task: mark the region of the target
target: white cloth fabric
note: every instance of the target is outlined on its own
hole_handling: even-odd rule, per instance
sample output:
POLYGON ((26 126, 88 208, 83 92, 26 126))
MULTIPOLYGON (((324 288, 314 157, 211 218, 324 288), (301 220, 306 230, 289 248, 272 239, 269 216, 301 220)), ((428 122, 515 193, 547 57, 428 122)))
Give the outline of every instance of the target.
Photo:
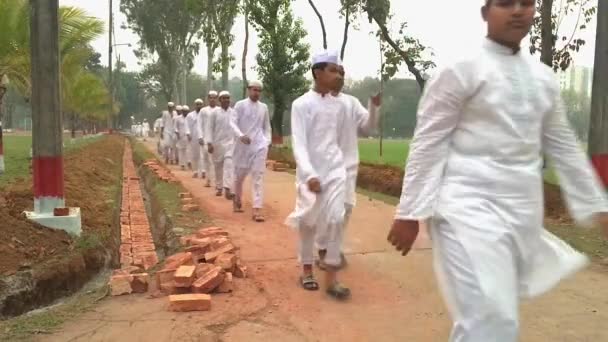
POLYGON ((324 50, 315 54, 312 58, 312 65, 318 64, 321 63, 331 63, 339 65, 343 64, 342 63, 339 52, 334 50, 324 50))
POLYGON ((234 189, 234 168, 231 156, 227 156, 223 159, 218 161, 214 161, 214 168, 215 172, 214 174, 216 185, 216 189, 220 190, 220 189, 224 188, 229 189, 234 189))
POLYGON ((210 154, 208 152, 206 145, 206 139, 205 134, 208 130, 207 126, 208 124, 208 119, 212 111, 219 107, 214 107, 206 106, 200 111, 199 116, 198 125, 199 135, 202 140, 204 145, 201 149, 202 155, 202 168, 204 173, 210 174, 213 167, 210 154))
POLYGON ((163 111, 160 124, 160 127, 163 133, 162 142, 163 147, 171 147, 173 143, 175 126, 173 120, 173 113, 169 113, 168 111, 163 111))
POLYGON ((175 118, 175 129, 177 145, 178 149, 186 149, 188 144, 188 140, 187 136, 191 133, 190 132, 186 119, 183 115, 179 115, 179 116, 175 118))
POLYGON ((199 142, 200 136, 200 132, 198 128, 199 117, 200 111, 198 113, 196 110, 191 112, 187 115, 186 120, 190 134, 191 139, 189 143, 189 159, 192 164, 192 168, 198 177, 202 174, 201 155, 201 147, 199 142))
POLYGON ((517 315, 517 298, 535 296, 548 291, 562 279, 584 266, 587 259, 544 230, 542 160, 543 153, 553 161, 572 214, 583 225, 596 213, 608 211, 608 201, 597 178, 568 125, 559 95, 559 87, 551 70, 523 52, 515 54, 509 49, 487 39, 481 50, 442 71, 428 82, 419 106, 418 121, 407 164, 402 196, 395 218, 424 221, 430 218, 439 283, 444 290, 455 323, 451 341, 516 341, 518 332, 517 315))
POLYGON ((205 134, 207 144, 212 144, 214 148, 212 156, 213 161, 216 162, 220 161, 228 157, 232 158, 234 147, 235 135, 231 124, 235 115, 235 110, 229 107, 226 111, 220 107, 216 107, 216 110, 211 111, 207 119, 208 121, 206 126, 207 130, 205 134))
MULTIPOLYGON (((298 261, 303 265, 313 265, 315 258, 314 248, 315 246, 315 238, 319 236, 317 227, 305 226, 298 230, 299 235, 298 254, 298 261)), ((341 249, 343 238, 343 228, 339 225, 330 225, 326 231, 329 232, 329 236, 327 240, 323 241, 324 247, 326 251, 324 262, 329 265, 334 266, 339 266, 341 263, 341 249)))
POLYGON ((379 116, 380 107, 373 105, 370 99, 368 105, 368 109, 364 108, 357 98, 348 94, 340 93, 337 97, 344 103, 346 112, 346 118, 343 125, 343 131, 339 143, 343 153, 347 172, 347 181, 346 179, 347 188, 345 198, 345 202, 352 206, 356 205, 356 189, 359 161, 358 136, 369 136, 377 129, 379 116))
POLYGON ((266 167, 265 163, 267 155, 268 147, 271 143, 271 133, 270 116, 267 105, 259 101, 255 102, 247 98, 236 103, 234 108, 235 114, 231 123, 236 139, 233 157, 235 167, 247 169, 257 172, 264 172, 266 167), (251 138, 251 145, 246 145, 238 139, 244 136, 251 138))
POLYGON ((162 115, 161 118, 156 119, 153 128, 154 128, 154 132, 155 134, 160 133, 161 124, 163 119, 162 120, 162 115))
MULTIPOLYGON (((339 144, 346 119, 346 108, 343 101, 330 95, 323 96, 311 90, 293 102, 291 115, 292 129, 292 147, 297 166, 296 173, 296 179, 297 195, 295 209, 286 220, 286 225, 299 230, 313 230, 315 234, 311 242, 305 241, 300 247, 300 253, 307 253, 314 247, 315 237, 318 245, 326 247, 327 251, 326 263, 330 265, 339 265, 345 213, 346 177, 346 168, 343 153, 339 144), (320 179, 321 187, 321 194, 312 194, 308 189, 307 182, 314 178, 320 179)), ((300 254, 300 258, 305 265, 308 260, 300 254)), ((302 233, 301 238, 308 238, 306 233, 302 233)))

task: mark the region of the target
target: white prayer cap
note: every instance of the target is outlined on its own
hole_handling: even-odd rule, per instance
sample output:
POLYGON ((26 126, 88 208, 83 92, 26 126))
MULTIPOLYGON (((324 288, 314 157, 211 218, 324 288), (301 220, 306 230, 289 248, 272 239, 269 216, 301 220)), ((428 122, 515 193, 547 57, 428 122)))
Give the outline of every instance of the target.
POLYGON ((322 51, 317 53, 313 56, 312 65, 315 65, 321 63, 331 63, 339 65, 343 64, 342 63, 339 53, 336 51, 332 51, 324 50, 322 51))
POLYGON ((172 102, 168 102, 167 106, 170 107, 175 107, 175 104, 172 102))
POLYGON ((181 111, 183 109, 182 106, 178 105, 176 108, 177 111, 181 111))
POLYGON ((194 103, 197 104, 202 104, 204 103, 202 99, 198 98, 200 99, 196 99, 194 103))
POLYGON ((189 106, 186 105, 182 107, 182 110, 187 111, 191 110, 190 109, 189 106))
POLYGON ((222 90, 219 94, 219 97, 226 96, 230 96, 230 92, 225 90, 223 92, 222 90))
POLYGON ((257 80, 253 80, 249 82, 248 86, 249 88, 254 87, 263 88, 263 85, 261 81, 257 80))
POLYGON ((209 90, 208 96, 218 96, 218 95, 217 91, 213 90, 211 90, 210 92, 209 90))

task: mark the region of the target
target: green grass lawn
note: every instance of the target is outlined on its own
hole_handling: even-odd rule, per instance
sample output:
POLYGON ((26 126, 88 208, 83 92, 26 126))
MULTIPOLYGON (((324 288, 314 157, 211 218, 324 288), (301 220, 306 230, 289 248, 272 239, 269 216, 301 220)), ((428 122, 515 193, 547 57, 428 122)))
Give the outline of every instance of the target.
POLYGON ((407 156, 409 152, 409 140, 383 140, 383 152, 381 157, 380 154, 380 143, 378 139, 361 139, 359 142, 360 162, 389 165, 399 167, 404 167, 407 156))
MULTIPOLYGON (((0 176, 0 186, 6 185, 16 178, 30 177, 29 167, 30 163, 30 150, 32 146, 32 136, 17 136, 5 135, 3 138, 5 169, 5 173, 0 176)), ((64 135, 64 152, 68 153, 73 150, 77 149, 99 140, 102 136, 92 136, 85 138, 81 137, 72 140, 68 135, 64 135)))

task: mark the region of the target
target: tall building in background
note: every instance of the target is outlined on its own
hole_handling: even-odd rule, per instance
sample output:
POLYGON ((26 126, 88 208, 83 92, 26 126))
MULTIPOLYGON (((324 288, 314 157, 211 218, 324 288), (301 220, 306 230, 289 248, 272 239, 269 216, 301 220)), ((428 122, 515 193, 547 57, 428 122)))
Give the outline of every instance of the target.
POLYGON ((591 96, 592 83, 592 79, 593 69, 589 67, 581 66, 571 66, 568 70, 559 72, 560 88, 563 90, 573 90, 579 94, 589 97, 591 96))

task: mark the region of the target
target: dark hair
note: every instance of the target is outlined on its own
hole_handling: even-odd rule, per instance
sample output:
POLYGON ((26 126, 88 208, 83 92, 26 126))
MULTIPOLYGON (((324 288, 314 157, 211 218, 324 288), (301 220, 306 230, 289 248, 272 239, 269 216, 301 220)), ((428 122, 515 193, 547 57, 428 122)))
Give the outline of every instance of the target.
POLYGON ((311 70, 312 70, 313 79, 316 79, 315 70, 324 70, 328 65, 328 63, 324 62, 320 62, 322 63, 317 63, 313 65, 311 70))

